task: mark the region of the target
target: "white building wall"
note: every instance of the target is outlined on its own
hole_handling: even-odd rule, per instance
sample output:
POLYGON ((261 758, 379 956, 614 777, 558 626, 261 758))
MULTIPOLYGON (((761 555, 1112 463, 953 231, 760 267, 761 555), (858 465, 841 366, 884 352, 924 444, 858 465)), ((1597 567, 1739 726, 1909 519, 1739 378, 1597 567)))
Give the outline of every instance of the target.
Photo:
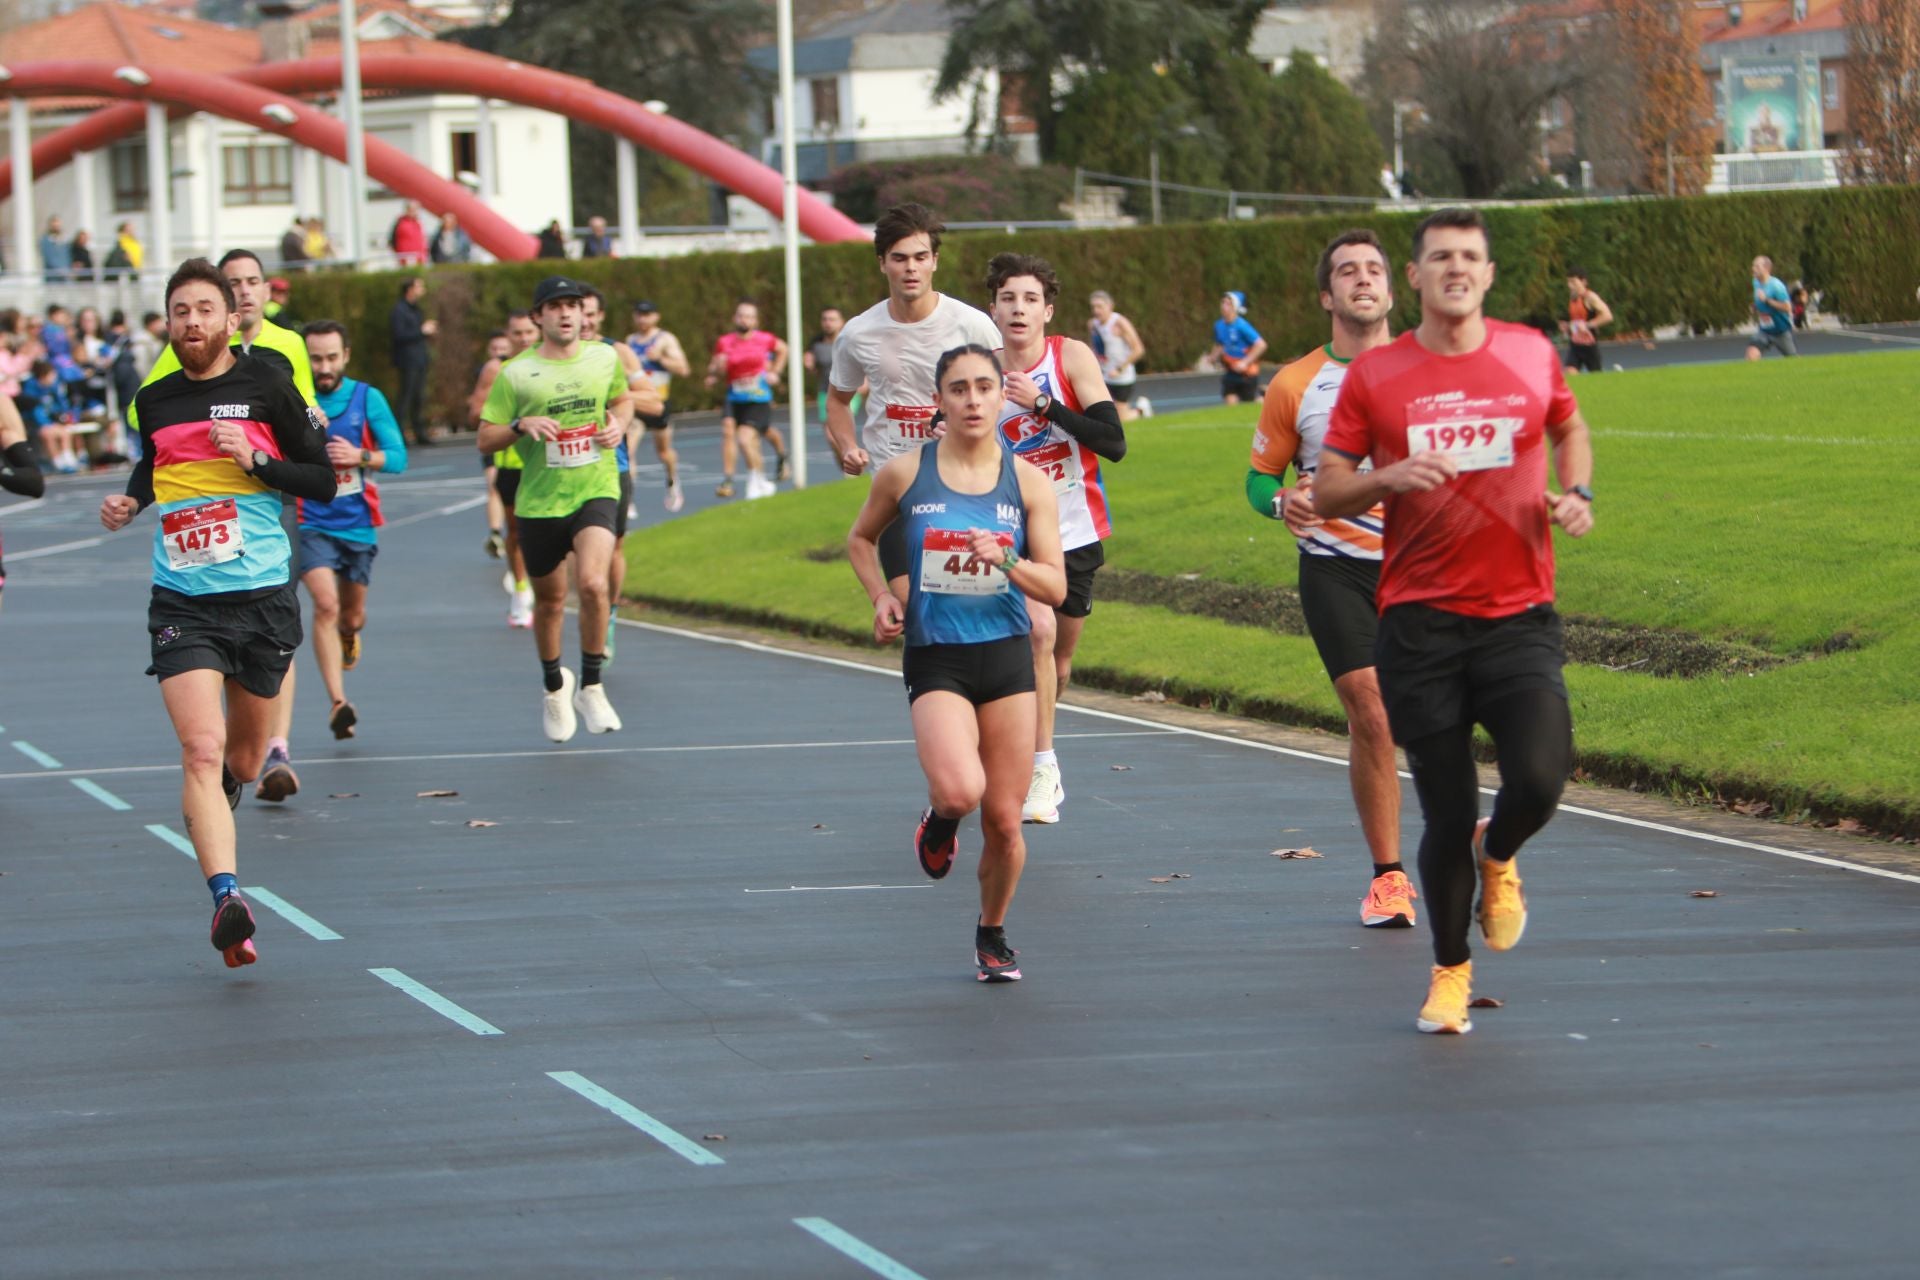
MULTIPOLYGON (((968 94, 962 93, 944 102, 935 102, 933 93, 938 71, 929 69, 856 70, 846 73, 841 103, 843 115, 840 136, 863 140, 932 137, 958 137, 965 133, 972 105, 968 94)), ((991 130, 991 108, 997 97, 997 85, 989 80, 985 100, 988 105, 988 118, 982 122, 983 132, 991 130)), ((810 113, 810 102, 803 99, 800 110, 810 113)), ((801 127, 811 122, 796 120, 801 127)))

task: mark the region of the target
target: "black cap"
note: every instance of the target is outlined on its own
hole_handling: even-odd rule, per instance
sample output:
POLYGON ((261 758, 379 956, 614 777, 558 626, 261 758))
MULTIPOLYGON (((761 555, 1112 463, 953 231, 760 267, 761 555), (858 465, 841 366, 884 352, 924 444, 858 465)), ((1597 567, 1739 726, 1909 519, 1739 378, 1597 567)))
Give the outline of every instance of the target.
POLYGON ((589 293, 588 287, 572 279, 561 276, 551 276, 542 280, 535 288, 530 309, 537 311, 549 302, 567 298, 584 299, 589 293))
POLYGON ((655 303, 649 300, 642 300, 635 303, 632 309, 633 313, 638 314, 658 313, 660 309, 655 303))

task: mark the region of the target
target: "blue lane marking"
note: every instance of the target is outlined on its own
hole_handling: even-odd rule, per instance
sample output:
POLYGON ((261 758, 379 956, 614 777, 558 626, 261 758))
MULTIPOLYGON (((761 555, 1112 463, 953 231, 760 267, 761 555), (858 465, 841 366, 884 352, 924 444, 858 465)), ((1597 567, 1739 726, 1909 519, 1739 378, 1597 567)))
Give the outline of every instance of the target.
POLYGON ((652 1137, 663 1145, 696 1165, 715 1166, 724 1164, 723 1159, 579 1074, 571 1071, 546 1072, 551 1079, 652 1137))
POLYGON ((171 846, 190 857, 198 857, 190 841, 164 824, 146 824, 146 830, 171 846))
POLYGON ((342 936, 263 887, 248 884, 243 892, 248 900, 263 905, 314 939, 320 941, 341 940, 342 936))
POLYGON ((794 1218, 794 1224, 843 1254, 886 1280, 926 1280, 920 1274, 868 1245, 822 1217, 794 1218))
POLYGON ((59 769, 64 767, 61 762, 23 740, 13 740, 11 745, 18 751, 43 768, 52 769, 59 769))
POLYGON ((503 1035, 502 1031, 396 969, 386 968, 374 968, 367 971, 476 1035, 503 1035))
POLYGON ((91 780, 83 777, 70 778, 71 783, 79 790, 106 805, 109 809, 117 811, 130 811, 133 806, 91 780))

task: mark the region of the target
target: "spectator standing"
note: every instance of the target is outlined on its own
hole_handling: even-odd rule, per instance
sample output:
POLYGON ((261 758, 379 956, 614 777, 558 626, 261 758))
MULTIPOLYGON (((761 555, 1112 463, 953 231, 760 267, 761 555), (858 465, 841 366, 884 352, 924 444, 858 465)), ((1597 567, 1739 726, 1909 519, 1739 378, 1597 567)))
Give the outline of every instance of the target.
POLYGON ((419 216, 420 206, 417 201, 409 200, 390 230, 389 243, 401 266, 422 265, 427 261, 427 237, 419 216))
POLYGON ((90 245, 90 234, 84 227, 76 231, 69 246, 69 257, 72 276, 75 280, 91 281, 94 277, 94 269, 95 265, 90 245))
POLYGON ((422 419, 427 372, 431 356, 429 339, 437 333, 437 322, 424 318, 420 303, 426 288, 424 279, 416 276, 406 281, 390 314, 391 359, 401 382, 396 416, 418 446, 430 445, 422 419))
POLYGON ((582 242, 581 256, 585 258, 616 257, 614 242, 608 233, 606 220, 603 216, 595 215, 590 218, 588 233, 582 242))
POLYGON ((65 281, 70 274, 72 262, 70 245, 64 237, 60 218, 56 215, 48 218, 45 231, 40 241, 40 253, 43 261, 44 279, 49 282, 65 281))
POLYGON ((135 235, 130 222, 122 222, 116 229, 116 238, 114 246, 108 253, 104 265, 106 279, 119 280, 124 275, 137 276, 144 258, 144 247, 135 235))
POLYGON ((442 215, 439 227, 430 245, 431 260, 435 263, 465 263, 471 260, 472 244, 469 234, 460 226, 456 215, 450 211, 442 215))
POLYGON ((303 246, 307 260, 312 263, 329 262, 337 256, 337 252, 325 229, 324 220, 318 216, 308 218, 304 225, 303 246))
POLYGON ((538 233, 538 244, 536 256, 543 259, 563 259, 568 257, 564 234, 557 217, 538 233))
POLYGON ((300 219, 296 217, 282 235, 279 245, 279 254, 283 267, 289 270, 303 270, 308 260, 305 229, 300 219))

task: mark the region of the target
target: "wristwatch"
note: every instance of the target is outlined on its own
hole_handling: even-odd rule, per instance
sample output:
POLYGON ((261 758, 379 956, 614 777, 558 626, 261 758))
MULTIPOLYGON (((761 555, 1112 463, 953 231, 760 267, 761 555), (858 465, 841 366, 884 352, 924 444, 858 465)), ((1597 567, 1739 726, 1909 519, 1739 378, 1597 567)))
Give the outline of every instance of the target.
POLYGON ((1591 505, 1594 501, 1594 493, 1590 486, 1582 484, 1567 487, 1566 492, 1579 496, 1591 505))
POLYGON ((371 466, 371 451, 362 448, 359 455, 360 465, 363 469, 371 466))
POLYGON ((524 429, 520 418, 515 418, 509 425, 514 435, 519 436, 524 435, 524 429))
POLYGON ((251 458, 253 470, 257 471, 271 461, 270 455, 264 450, 256 448, 252 452, 251 458))
POLYGON ((1034 413, 1043 418, 1047 417, 1054 399, 1046 393, 1040 393, 1036 398, 1033 409, 1034 413))

